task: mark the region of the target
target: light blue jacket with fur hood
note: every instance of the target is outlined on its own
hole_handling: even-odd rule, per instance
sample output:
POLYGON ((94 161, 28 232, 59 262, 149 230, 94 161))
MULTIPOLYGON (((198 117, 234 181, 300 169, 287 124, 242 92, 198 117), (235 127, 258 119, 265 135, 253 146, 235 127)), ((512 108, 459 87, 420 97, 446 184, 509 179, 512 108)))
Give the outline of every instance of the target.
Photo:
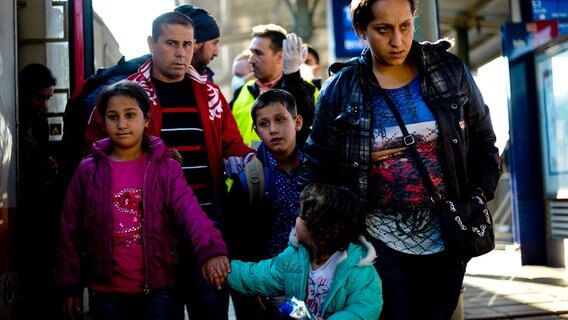
MULTIPOLYGON (((327 320, 339 319, 343 320, 356 319, 378 319, 382 308, 382 292, 381 281, 373 264, 376 254, 371 244, 361 236, 359 244, 351 243, 341 258, 337 266, 324 309, 322 317, 327 320)), ((246 295, 275 296, 284 295, 288 298, 294 297, 305 302, 307 295, 307 280, 310 267, 310 258, 309 253, 305 246, 297 241, 295 229, 291 233, 289 247, 276 257, 258 262, 245 262, 234 259, 231 263, 232 270, 229 274, 228 283, 232 288, 246 295)))

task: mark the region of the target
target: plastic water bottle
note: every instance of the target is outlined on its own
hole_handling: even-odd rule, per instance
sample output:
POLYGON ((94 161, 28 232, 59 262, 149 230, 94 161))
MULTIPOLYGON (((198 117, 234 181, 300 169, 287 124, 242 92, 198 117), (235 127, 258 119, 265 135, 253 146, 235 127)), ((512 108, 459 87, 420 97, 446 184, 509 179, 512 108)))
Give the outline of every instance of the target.
POLYGON ((289 315, 292 319, 312 320, 316 320, 316 317, 312 314, 311 310, 307 307, 304 301, 299 300, 294 297, 290 298, 280 305, 279 310, 284 314, 289 315))

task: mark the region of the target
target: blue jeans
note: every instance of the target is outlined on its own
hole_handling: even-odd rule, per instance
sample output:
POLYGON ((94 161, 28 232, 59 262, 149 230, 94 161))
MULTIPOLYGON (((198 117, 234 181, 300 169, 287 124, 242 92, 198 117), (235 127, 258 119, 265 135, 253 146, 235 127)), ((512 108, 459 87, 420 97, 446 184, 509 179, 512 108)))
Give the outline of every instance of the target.
POLYGON ((147 294, 131 294, 111 293, 93 292, 91 298, 93 299, 90 305, 93 309, 94 319, 107 320, 126 320, 130 319, 135 320, 143 319, 150 320, 170 320, 173 316, 173 288, 166 288, 164 289, 154 290, 147 294))
POLYGON ((376 249, 377 256, 375 266, 382 281, 383 293, 383 307, 379 320, 413 320, 417 319, 444 320, 450 319, 457 305, 466 269, 467 261, 463 261, 444 252, 428 255, 415 255, 402 253, 390 248, 381 241, 367 234, 367 237, 376 249))

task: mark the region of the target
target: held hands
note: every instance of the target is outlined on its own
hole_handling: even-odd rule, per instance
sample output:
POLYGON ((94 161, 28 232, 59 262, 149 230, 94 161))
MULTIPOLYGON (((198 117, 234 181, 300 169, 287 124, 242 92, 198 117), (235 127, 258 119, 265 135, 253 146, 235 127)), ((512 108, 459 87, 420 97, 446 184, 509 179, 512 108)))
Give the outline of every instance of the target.
POLYGON ((210 259, 205 262, 202 267, 202 273, 204 277, 210 284, 214 285, 217 289, 221 290, 223 284, 225 284, 228 273, 231 271, 230 262, 226 256, 218 256, 210 259))
POLYGON ((290 74, 299 71, 301 65, 305 60, 307 56, 307 47, 303 45, 302 38, 293 33, 289 33, 283 41, 282 45, 283 55, 283 70, 284 74, 290 74))

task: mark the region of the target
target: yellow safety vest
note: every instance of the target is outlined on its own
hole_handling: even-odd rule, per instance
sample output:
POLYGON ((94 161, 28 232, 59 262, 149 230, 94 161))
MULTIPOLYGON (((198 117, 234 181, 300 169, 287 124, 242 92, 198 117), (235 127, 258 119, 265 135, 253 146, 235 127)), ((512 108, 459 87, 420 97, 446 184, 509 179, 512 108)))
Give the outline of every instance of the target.
MULTIPOLYGON (((261 141, 253 128, 253 123, 251 113, 251 109, 254 102, 255 98, 248 89, 248 86, 253 85, 256 80, 253 79, 246 82, 243 86, 233 104, 232 111, 236 122, 245 144, 256 149, 261 141)), ((311 82, 307 81, 310 85, 314 86, 314 100, 315 102, 320 91, 311 82)))
POLYGON ((254 79, 246 82, 243 86, 233 104, 232 108, 232 112, 234 116, 236 122, 245 144, 251 147, 253 141, 260 143, 260 139, 253 129, 253 123, 251 115, 251 109, 254 102, 255 98, 250 92, 247 87, 250 85, 254 84, 255 80, 254 79))

